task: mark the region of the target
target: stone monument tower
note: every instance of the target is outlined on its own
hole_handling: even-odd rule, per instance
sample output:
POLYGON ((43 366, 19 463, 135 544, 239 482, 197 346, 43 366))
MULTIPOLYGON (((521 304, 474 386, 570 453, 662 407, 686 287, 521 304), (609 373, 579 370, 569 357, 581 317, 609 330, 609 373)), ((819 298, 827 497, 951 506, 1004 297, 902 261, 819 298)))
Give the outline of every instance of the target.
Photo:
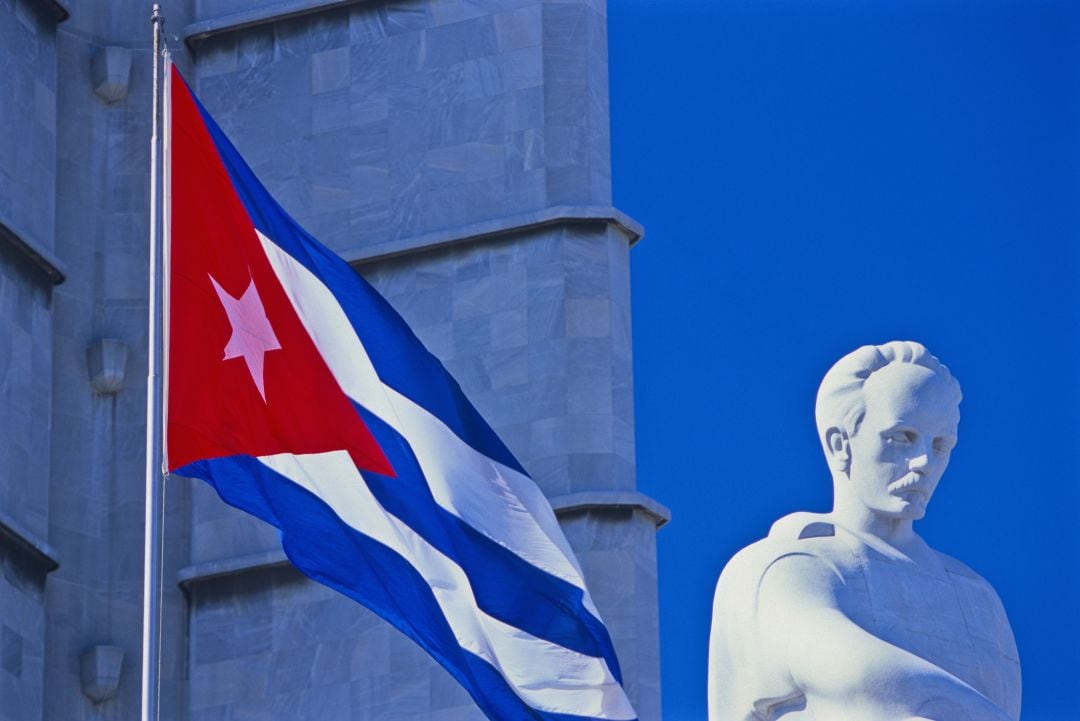
MULTIPOLYGON (((553 502, 619 652, 629 694, 643 721, 660 719, 655 532, 668 513, 635 490, 628 253, 643 231, 611 205, 606 21, 604 0, 166 0, 162 4, 174 57, 193 87, 269 189, 294 217, 375 283, 440 359, 553 502)), ((0 344, 0 721, 132 719, 138 715, 150 113, 150 6, 118 0, 0 0, 0 344)), ((361 607, 303 578, 286 563, 271 529, 225 506, 210 490, 173 478, 166 487, 166 576, 162 714, 167 719, 455 720, 481 718, 465 693, 412 643, 361 607)))

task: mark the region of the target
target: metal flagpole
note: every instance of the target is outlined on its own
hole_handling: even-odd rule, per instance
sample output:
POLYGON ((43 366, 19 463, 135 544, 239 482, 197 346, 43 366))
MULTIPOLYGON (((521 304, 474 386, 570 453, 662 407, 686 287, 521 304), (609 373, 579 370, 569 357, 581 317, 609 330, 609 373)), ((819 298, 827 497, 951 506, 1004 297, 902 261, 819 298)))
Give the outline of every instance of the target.
POLYGON ((162 384, 160 369, 162 351, 161 306, 162 261, 160 197, 161 89, 160 69, 162 64, 161 41, 164 22, 159 5, 154 3, 151 21, 153 25, 153 83, 151 155, 148 329, 148 366, 147 389, 145 504, 143 600, 142 672, 141 721, 157 721, 159 712, 160 592, 162 544, 161 536, 163 471, 161 434, 162 426, 161 406, 162 384))

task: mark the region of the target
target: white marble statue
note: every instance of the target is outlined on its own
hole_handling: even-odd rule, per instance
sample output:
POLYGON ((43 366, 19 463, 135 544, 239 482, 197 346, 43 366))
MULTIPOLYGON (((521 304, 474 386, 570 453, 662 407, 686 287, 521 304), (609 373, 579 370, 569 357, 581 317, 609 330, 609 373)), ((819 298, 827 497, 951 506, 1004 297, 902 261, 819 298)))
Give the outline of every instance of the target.
POLYGON ((726 566, 717 584, 713 610, 708 681, 710 721, 1017 721, 1020 707, 1020 669, 1015 642, 1003 608, 991 585, 965 565, 929 547, 913 529, 913 522, 923 517, 957 441, 961 389, 948 370, 918 342, 893 342, 879 346, 865 346, 844 357, 826 374, 817 395, 816 420, 835 488, 832 513, 794 513, 775 522, 766 538, 740 551, 726 566))

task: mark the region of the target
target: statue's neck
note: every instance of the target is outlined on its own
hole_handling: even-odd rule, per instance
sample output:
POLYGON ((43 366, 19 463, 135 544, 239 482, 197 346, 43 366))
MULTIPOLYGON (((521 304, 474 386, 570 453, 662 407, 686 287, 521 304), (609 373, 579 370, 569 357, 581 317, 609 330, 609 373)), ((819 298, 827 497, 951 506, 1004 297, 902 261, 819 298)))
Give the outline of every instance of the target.
POLYGON ((914 532, 912 519, 893 518, 875 513, 866 507, 853 493, 847 492, 846 485, 838 482, 835 486, 834 505, 831 515, 836 523, 855 534, 874 537, 908 555, 916 551, 923 545, 918 535, 914 532))

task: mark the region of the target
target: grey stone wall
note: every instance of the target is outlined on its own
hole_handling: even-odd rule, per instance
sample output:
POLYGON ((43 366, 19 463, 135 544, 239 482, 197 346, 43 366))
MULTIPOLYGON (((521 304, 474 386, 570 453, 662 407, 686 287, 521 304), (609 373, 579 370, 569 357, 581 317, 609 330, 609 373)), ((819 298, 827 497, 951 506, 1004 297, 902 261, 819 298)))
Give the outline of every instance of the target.
POLYGON ((480 721, 484 718, 458 684, 440 667, 430 662, 422 650, 379 618, 327 588, 312 583, 288 566, 279 566, 197 583, 191 590, 191 607, 194 620, 190 647, 191 667, 191 721, 213 721, 236 718, 375 721, 409 719, 480 721))
POLYGON ((314 235, 347 257, 357 257, 366 248, 557 205, 611 204, 605 20, 602 3, 525 0, 413 0, 401 2, 363 2, 302 17, 217 35, 197 43, 197 87, 201 98, 275 197, 314 235))
POLYGON ((55 20, 38 0, 0 0, 0 98, 0 192, 0 221, 22 236, 47 248, 52 247, 54 233, 55 181, 56 79, 55 20))
MULTIPOLYGON (((654 535, 663 511, 635 494, 628 253, 641 230, 610 206, 605 10, 603 1, 479 0, 289 0, 271 5, 257 0, 168 0, 162 3, 174 56, 202 99, 277 198, 312 232, 355 263, 406 317, 553 500, 620 652, 629 691, 644 721, 659 719, 654 535)), ((146 351, 150 29, 148 14, 116 0, 86 0, 65 9, 53 0, 0 0, 0 316, 0 721, 129 719, 138 716, 146 351), (78 657, 97 643, 119 646, 125 655, 117 697, 95 704, 82 691, 78 657), (97 394, 88 381, 87 347, 103 337, 122 340, 129 350, 124 384, 117 393, 97 394), (93 61, 109 45, 133 54, 127 96, 109 103, 94 94, 93 61)), ((162 717, 168 719, 480 719, 479 713, 456 683, 406 638, 356 604, 305 579, 284 563, 273 530, 224 506, 211 490, 173 478, 167 486, 162 717)))
MULTIPOLYGON (((574 224, 386 259, 361 266, 364 273, 407 319, 431 351, 440 356, 478 407, 549 496, 557 499, 585 491, 633 489, 633 442, 626 237, 602 224, 574 224)), ((256 718, 277 718, 275 709, 289 709, 290 718, 451 719, 481 718, 458 685, 403 636, 355 604, 284 569, 271 568, 192 584, 191 699, 193 718, 219 719, 242 710, 256 718)), ((563 521, 619 652, 629 690, 643 719, 659 719, 655 518, 628 508, 615 511, 570 513, 563 521)), ((197 487, 192 546, 202 563, 225 560, 230 549, 241 559, 277 547, 270 529, 225 507, 212 492, 197 487)))
POLYGON ((0 239, 0 430, 0 546, 0 720, 17 721, 39 714, 44 695, 45 598, 44 587, 46 573, 53 568, 53 561, 34 550, 33 545, 45 539, 49 514, 48 498, 51 386, 51 320, 49 315, 51 283, 37 268, 0 239))
POLYGON ((611 633, 619 658, 627 691, 642 721, 661 718, 657 572, 656 543, 657 517, 635 506, 597 510, 561 513, 562 526, 580 562, 597 606, 611 633))
POLYGON ((7 721, 40 718, 45 686, 44 667, 46 631, 45 576, 56 564, 51 552, 42 553, 49 525, 50 429, 52 398, 51 370, 53 357, 51 308, 53 279, 31 256, 35 251, 50 254, 54 237, 55 101, 56 74, 55 21, 36 2, 0 0, 0 157, 0 719, 7 721))
POLYGON ((550 498, 585 490, 633 490, 634 482, 632 395, 627 241, 623 235, 602 225, 570 225, 517 233, 507 237, 435 250, 361 265, 362 272, 405 318, 430 350, 440 357, 470 398, 550 498))
MULTIPOLYGON (((56 548, 62 563, 47 581, 46 698, 37 718, 79 721, 138 718, 140 689, 145 416, 147 361, 147 272, 151 73, 149 9, 106 0, 71 3, 71 16, 57 28, 57 134, 55 252, 68 271, 66 281, 54 289, 52 308, 54 360, 51 382, 53 405, 48 539, 56 548), (117 697, 96 704, 82 692, 79 658, 89 647, 101 644, 118 646, 125 652, 117 697), (98 395, 90 385, 86 348, 101 338, 121 339, 129 349, 123 386, 114 394, 98 395), (127 96, 110 104, 96 95, 92 70, 95 57, 107 46, 123 47, 133 54, 127 96)), ((166 619, 163 719, 184 718, 185 604, 181 590, 171 580, 165 585, 166 619)), ((168 566, 172 578, 187 561, 187 523, 171 523, 168 566)), ((168 488, 169 517, 187 516, 186 485, 168 488)), ((167 17, 182 27, 188 2, 162 2, 167 17)))
MULTIPOLYGON (((428 348, 441 358, 467 394, 558 508, 561 500, 596 491, 631 491, 635 488, 628 255, 627 237, 620 231, 602 224, 567 223, 551 229, 516 232, 502 238, 427 251, 361 265, 362 272, 408 321, 428 348)), ((628 691, 642 719, 660 719, 655 538, 657 518, 636 509, 596 509, 562 514, 562 523, 618 651, 628 691)))
POLYGON ((23 257, 0 239, 0 340, 0 425, 0 513, 13 518, 23 528, 41 538, 45 538, 48 522, 49 426, 51 407, 51 283, 23 257))
MULTIPOLYGON (((628 253, 633 232, 601 218, 583 219, 579 209, 611 204, 604 4, 587 2, 417 0, 410 2, 366 2, 211 36, 194 46, 199 96, 277 199, 308 229, 358 265, 439 357, 548 495, 556 500, 590 492, 631 492, 635 489, 628 253)), ((338 714, 385 719, 459 718, 472 706, 447 675, 365 611, 276 572, 258 570, 221 592, 224 580, 192 584, 191 710, 214 719, 234 707, 268 719, 286 676, 297 692, 338 699, 338 714), (285 653, 275 629, 282 620, 272 610, 283 583, 294 607, 336 620, 334 641, 351 649, 352 671, 325 676, 312 670, 312 655, 332 653, 315 641, 304 653, 285 653), (262 680, 230 694, 222 679, 256 668, 262 680), (251 650, 239 638, 273 638, 251 650)), ((628 689, 643 719, 659 719, 655 562, 656 517, 629 507, 605 511, 600 503, 569 513, 564 521, 623 660, 628 689)), ((216 569, 274 557, 277 539, 270 529, 223 506, 212 492, 196 488, 193 495, 192 562, 216 569)), ((289 712, 312 719, 327 709, 301 705, 289 712)), ((250 6, 204 2, 200 7, 242 12, 250 6)), ((305 630, 318 640, 327 627, 308 621, 305 630)))
POLYGON ((45 617, 44 592, 45 572, 11 544, 11 539, 0 536, 0 718, 4 721, 18 721, 40 718, 44 695, 44 655, 45 617))

